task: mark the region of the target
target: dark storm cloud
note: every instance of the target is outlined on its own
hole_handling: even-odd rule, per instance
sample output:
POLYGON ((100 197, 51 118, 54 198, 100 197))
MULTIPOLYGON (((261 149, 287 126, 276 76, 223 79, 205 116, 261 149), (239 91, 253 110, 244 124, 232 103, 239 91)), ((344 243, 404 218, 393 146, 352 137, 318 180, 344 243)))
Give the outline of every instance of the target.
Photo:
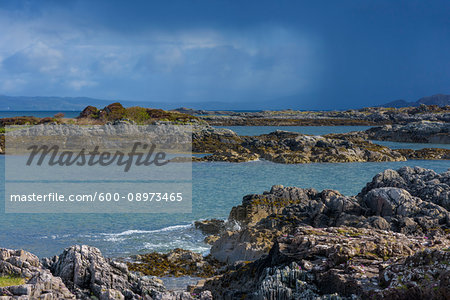
POLYGON ((271 101, 292 107, 305 108, 340 108, 370 105, 400 98, 414 100, 425 95, 450 92, 450 26, 449 22, 450 4, 446 1, 183 1, 158 2, 138 1, 2 1, 0 7, 0 93, 15 95, 42 95, 81 96, 150 101, 185 102, 219 101, 234 103, 271 101))

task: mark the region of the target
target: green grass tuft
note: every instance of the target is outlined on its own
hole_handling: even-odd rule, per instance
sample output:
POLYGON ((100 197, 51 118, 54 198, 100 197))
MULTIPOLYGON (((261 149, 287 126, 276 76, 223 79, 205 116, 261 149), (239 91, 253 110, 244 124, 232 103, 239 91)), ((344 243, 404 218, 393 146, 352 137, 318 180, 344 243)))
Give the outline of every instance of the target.
POLYGON ((25 279, 23 278, 12 276, 0 276, 0 287, 3 287, 12 286, 25 284, 25 279))

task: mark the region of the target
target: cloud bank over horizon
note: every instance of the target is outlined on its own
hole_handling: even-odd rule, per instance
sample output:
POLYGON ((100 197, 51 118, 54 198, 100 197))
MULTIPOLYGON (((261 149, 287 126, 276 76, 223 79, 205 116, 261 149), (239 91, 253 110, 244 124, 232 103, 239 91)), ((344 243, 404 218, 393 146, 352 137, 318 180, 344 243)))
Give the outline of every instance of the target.
POLYGON ((108 99, 185 103, 214 101, 231 103, 248 102, 280 101, 297 108, 340 108, 370 105, 400 98, 415 100, 425 95, 450 92, 450 56, 447 50, 450 45, 449 19, 445 17, 450 10, 448 2, 433 1, 433 5, 412 3, 381 1, 375 3, 363 1, 324 2, 320 5, 295 1, 283 1, 279 3, 250 1, 243 4, 224 1, 175 1, 170 5, 161 3, 113 1, 47 1, 43 2, 8 1, 0 3, 0 94, 31 96, 84 96, 108 99))

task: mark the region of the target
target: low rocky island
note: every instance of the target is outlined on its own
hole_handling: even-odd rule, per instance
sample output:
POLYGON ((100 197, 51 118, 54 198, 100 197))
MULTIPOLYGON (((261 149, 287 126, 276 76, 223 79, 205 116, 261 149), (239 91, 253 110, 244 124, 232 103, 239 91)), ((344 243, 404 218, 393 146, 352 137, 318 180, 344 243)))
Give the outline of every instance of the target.
POLYGON ((368 108, 357 110, 324 112, 282 111, 268 111, 256 113, 230 113, 226 115, 219 114, 218 118, 227 118, 231 120, 246 120, 237 122, 215 122, 210 119, 218 116, 203 115, 198 111, 184 109, 169 111, 139 107, 124 108, 120 103, 113 103, 101 109, 91 106, 86 107, 76 119, 67 119, 58 114, 53 117, 40 118, 32 117, 13 117, 0 119, 0 153, 4 153, 4 128, 8 125, 39 125, 52 124, 85 125, 125 124, 133 125, 166 124, 191 125, 193 130, 192 145, 193 152, 211 154, 201 157, 194 157, 192 161, 217 161, 242 162, 262 159, 278 163, 345 162, 363 162, 402 161, 412 159, 450 159, 450 150, 433 148, 418 150, 405 149, 395 150, 372 143, 370 140, 383 140, 399 142, 449 143, 449 131, 450 111, 448 106, 440 107, 435 105, 394 109, 382 108, 368 108), (380 124, 396 124, 372 128, 362 132, 354 132, 346 134, 331 134, 324 136, 313 136, 285 131, 278 131, 258 136, 239 136, 230 130, 215 128, 210 125, 300 125, 304 126, 321 125, 378 125, 380 124), (277 122, 266 122, 270 117, 277 122), (296 120, 291 122, 285 120, 296 120))
POLYGON ((391 124, 405 124, 413 122, 427 121, 450 122, 450 105, 442 106, 421 104, 419 107, 404 107, 400 108, 384 107, 372 107, 342 111, 306 111, 292 110, 249 112, 197 111, 181 109, 175 111, 186 113, 193 113, 209 124, 215 126, 323 126, 364 125, 373 126, 391 124))
POLYGON ((229 129, 219 129, 207 126, 194 127, 192 151, 200 153, 212 153, 200 158, 195 157, 193 161, 217 161, 242 162, 263 159, 271 162, 288 164, 322 162, 336 162, 340 163, 351 162, 405 161, 411 159, 450 159, 450 149, 433 148, 418 150, 403 149, 395 150, 374 143, 368 140, 367 132, 353 132, 346 134, 330 134, 323 136, 314 136, 293 132, 279 130, 271 133, 258 136, 239 136, 229 129))
POLYGON ((450 144, 450 123, 421 121, 423 122, 415 122, 404 125, 387 125, 380 127, 375 127, 365 131, 368 139, 376 140, 400 142, 415 143, 425 143, 446 144, 450 144))
POLYGON ((398 170, 387 170, 377 175, 355 196, 345 196, 334 190, 318 190, 293 187, 274 186, 267 192, 245 196, 241 205, 233 207, 227 220, 208 220, 196 222, 196 227, 207 236, 205 240, 212 244, 211 253, 207 258, 186 250, 176 249, 166 254, 146 254, 120 260, 103 257, 97 248, 86 246, 73 246, 66 249, 61 255, 40 260, 32 254, 22 250, 0 249, 0 274, 4 277, 21 279, 23 284, 0 287, 1 299, 225 299, 420 299, 425 295, 429 299, 447 299, 450 294, 450 171, 439 174, 427 169, 404 167, 398 170), (168 291, 158 276, 177 276, 188 275, 206 278, 184 291, 168 291))

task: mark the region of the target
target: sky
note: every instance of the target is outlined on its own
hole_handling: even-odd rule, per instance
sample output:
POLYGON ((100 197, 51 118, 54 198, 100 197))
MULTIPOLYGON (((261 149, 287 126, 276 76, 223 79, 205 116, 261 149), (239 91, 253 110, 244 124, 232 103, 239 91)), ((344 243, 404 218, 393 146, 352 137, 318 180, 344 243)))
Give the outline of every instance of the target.
POLYGON ((450 92, 450 1, 394 1, 367 1, 363 0, 347 1, 217 1, 213 0, 151 1, 19 1, 0 1, 0 94, 15 96, 84 96, 105 99, 115 99, 174 103, 227 102, 233 110, 250 103, 257 109, 269 105, 308 109, 332 109, 360 107, 384 103, 398 99, 414 101, 424 96, 450 92))

